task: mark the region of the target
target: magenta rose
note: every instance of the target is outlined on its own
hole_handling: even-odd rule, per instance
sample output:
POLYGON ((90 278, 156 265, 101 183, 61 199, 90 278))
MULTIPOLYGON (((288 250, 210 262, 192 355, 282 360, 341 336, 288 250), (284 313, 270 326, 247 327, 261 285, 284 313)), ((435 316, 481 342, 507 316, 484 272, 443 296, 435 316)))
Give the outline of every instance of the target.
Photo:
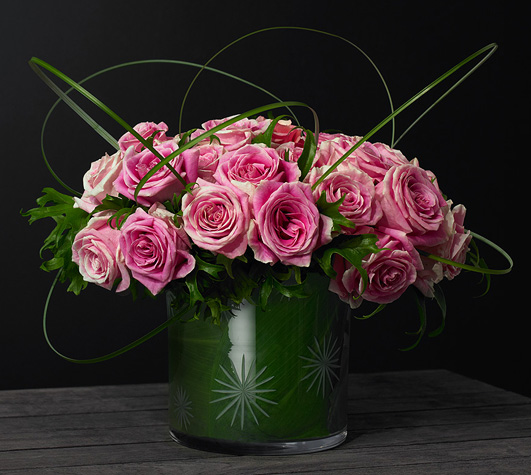
MULTIPOLYGON (((341 164, 314 189, 314 199, 318 199, 324 191, 327 202, 332 203, 338 201, 344 196, 344 200, 339 207, 339 212, 346 218, 353 222, 357 226, 371 226, 376 225, 382 215, 381 207, 375 196, 375 188, 372 179, 365 173, 347 162, 341 164)), ((313 186, 329 167, 312 168, 305 180, 313 186)), ((354 229, 343 226, 342 231, 347 234, 353 233, 354 229)))
POLYGON ((119 245, 120 231, 110 227, 108 223, 109 216, 105 214, 92 217, 84 228, 76 234, 72 247, 72 259, 79 267, 79 271, 85 281, 96 284, 106 289, 110 290, 118 279, 121 279, 116 290, 120 292, 126 290, 130 283, 130 277, 125 265, 124 258, 119 245))
POLYGON ((374 143, 364 142, 356 149, 348 159, 351 162, 358 168, 365 172, 377 183, 383 180, 388 170, 393 167, 399 165, 404 165, 410 163, 407 159, 399 150, 393 149, 382 143, 374 143))
POLYGON ((331 241, 332 219, 320 214, 315 204, 310 185, 300 182, 284 183, 265 181, 258 186, 252 200, 252 206, 254 218, 251 222, 249 232, 249 245, 253 249, 255 257, 260 262, 273 264, 279 261, 284 264, 305 267, 309 266, 314 250, 331 241))
MULTIPOLYGON (((116 190, 123 195, 134 200, 134 194, 137 186, 143 177, 156 165, 160 162, 159 158, 152 153, 148 148, 136 153, 134 148, 130 146, 124 154, 122 171, 114 183, 116 190)), ((145 184, 140 191, 136 200, 140 205, 149 206, 157 202, 162 202, 172 198, 175 193, 179 194, 183 188, 182 184, 169 167, 165 166, 157 171, 145 184)), ((185 156, 179 154, 168 163, 189 183, 197 180, 198 150, 185 156)), ((154 147, 163 157, 167 157, 177 149, 177 144, 171 139, 154 147)))
POLYGON ((182 201, 183 225, 185 231, 195 244, 202 248, 213 252, 222 254, 232 259, 245 253, 248 241, 247 236, 250 219, 250 213, 247 194, 221 185, 209 183, 198 178, 197 182, 198 186, 190 193, 185 194, 182 201))
POLYGON ((81 198, 74 197, 75 206, 80 208, 90 213, 100 204, 107 195, 118 196, 118 193, 113 184, 116 179, 119 175, 122 169, 122 152, 117 152, 111 156, 107 154, 100 159, 92 163, 90 169, 84 174, 83 181, 84 191, 81 198))
POLYGON ((221 156, 214 177, 218 183, 234 188, 239 188, 249 195, 253 194, 255 188, 263 181, 289 182, 297 181, 300 175, 300 169, 296 163, 282 160, 275 149, 265 146, 265 144, 250 144, 234 151, 228 152, 221 156))
POLYGON ((376 245, 382 250, 377 253, 370 254, 368 258, 363 259, 362 264, 368 275, 368 283, 365 289, 361 275, 356 267, 348 265, 341 278, 341 284, 352 299, 361 297, 365 300, 381 304, 388 304, 398 299, 417 278, 417 271, 422 269, 422 264, 418 253, 402 232, 387 229, 380 233, 375 233, 380 237, 376 245))
POLYGON ((128 217, 121 229, 120 245, 125 259, 125 263, 134 278, 141 283, 154 295, 160 292, 167 284, 176 279, 184 277, 192 271, 195 265, 195 259, 190 253, 190 244, 187 236, 183 229, 175 226, 172 215, 162 205, 156 204, 150 208, 149 213, 140 208, 128 217))
MULTIPOLYGON (((153 136, 153 145, 157 145, 168 140, 165 134, 168 130, 168 126, 163 122, 156 124, 152 122, 141 122, 132 128, 143 138, 146 139, 153 136)), ((140 152, 144 146, 131 132, 126 132, 118 141, 120 150, 125 151, 133 145, 135 152, 140 152)))
POLYGON ((443 242, 448 238, 449 232, 446 216, 449 208, 441 193, 433 176, 423 169, 413 163, 393 167, 388 171, 383 180, 376 187, 376 192, 384 213, 380 225, 403 231, 414 245, 434 246, 443 242))

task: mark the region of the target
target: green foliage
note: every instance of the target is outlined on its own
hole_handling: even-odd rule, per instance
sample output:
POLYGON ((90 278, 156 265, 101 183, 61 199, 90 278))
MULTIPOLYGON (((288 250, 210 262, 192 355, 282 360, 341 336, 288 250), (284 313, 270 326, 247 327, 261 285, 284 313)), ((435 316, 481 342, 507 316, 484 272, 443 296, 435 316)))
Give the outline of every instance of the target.
POLYGON ((72 246, 75 236, 88 222, 89 214, 80 208, 74 208, 74 199, 70 196, 58 192, 52 188, 43 189, 44 195, 36 200, 38 207, 21 213, 24 217, 29 217, 29 224, 44 218, 51 218, 55 221, 56 226, 45 240, 40 250, 41 259, 46 251, 54 256, 43 262, 40 268, 48 272, 60 269, 60 282, 71 281, 67 289, 77 295, 86 287, 86 283, 79 272, 78 267, 72 260, 72 246))
POLYGON ((305 134, 305 138, 303 150, 301 155, 297 161, 298 166, 301 171, 301 181, 305 178, 309 171, 314 160, 317 148, 317 147, 314 135, 310 130, 304 128, 305 134))
POLYGON ((272 119, 270 124, 266 130, 262 133, 253 138, 252 143, 264 143, 267 147, 271 147, 273 132, 274 134, 274 129, 279 120, 283 119, 287 115, 281 115, 272 119))
POLYGON ((108 222, 111 227, 118 229, 119 230, 129 215, 131 215, 135 210, 138 207, 135 202, 121 195, 117 197, 108 195, 103 200, 101 205, 97 206, 91 214, 92 215, 96 213, 108 211, 110 215, 108 222))
POLYGON ((342 227, 354 229, 356 226, 353 222, 346 218, 339 212, 339 208, 347 195, 344 195, 337 201, 333 203, 328 203, 326 198, 324 190, 321 194, 319 199, 316 204, 321 214, 323 214, 331 218, 333 223, 332 232, 340 232, 342 227))
POLYGON ((379 252, 381 249, 377 247, 376 243, 378 239, 376 235, 370 234, 361 234, 363 235, 350 236, 346 235, 335 238, 332 243, 316 251, 314 257, 326 275, 332 279, 336 277, 336 273, 333 268, 333 258, 334 254, 338 254, 344 258, 354 266, 355 266, 360 273, 365 284, 367 283, 367 274, 365 270, 362 266, 362 259, 370 254, 379 252))

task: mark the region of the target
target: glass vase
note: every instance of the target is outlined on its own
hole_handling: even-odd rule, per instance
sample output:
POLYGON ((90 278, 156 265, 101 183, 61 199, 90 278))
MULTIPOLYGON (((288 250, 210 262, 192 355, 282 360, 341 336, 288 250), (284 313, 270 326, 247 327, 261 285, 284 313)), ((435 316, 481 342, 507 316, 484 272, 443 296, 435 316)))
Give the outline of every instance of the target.
POLYGON ((183 445, 197 449, 234 454, 299 454, 325 450, 341 444, 347 436, 347 391, 349 339, 349 309, 327 288, 329 280, 317 275, 311 275, 312 295, 306 299, 288 298, 273 290, 265 311, 247 301, 223 317, 219 326, 210 320, 199 319, 173 324, 169 329, 169 410, 170 432, 173 439, 183 445))

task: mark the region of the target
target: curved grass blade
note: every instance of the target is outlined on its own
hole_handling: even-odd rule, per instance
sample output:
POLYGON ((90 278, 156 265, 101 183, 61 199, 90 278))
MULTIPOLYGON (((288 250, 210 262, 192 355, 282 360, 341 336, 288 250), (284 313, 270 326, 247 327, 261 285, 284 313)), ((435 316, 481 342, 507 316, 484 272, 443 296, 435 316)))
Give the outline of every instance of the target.
POLYGON ((49 338, 47 328, 47 314, 51 297, 62 272, 60 270, 57 274, 51 286, 47 296, 43 313, 43 330, 45 339, 50 348, 60 357, 72 363, 83 364, 90 364, 103 362, 123 354, 133 349, 163 331, 180 318, 188 310, 177 313, 160 325, 131 343, 117 350, 105 355, 98 357, 86 359, 77 359, 69 357, 61 353, 54 347, 49 338))
POLYGON ((497 45, 494 45, 489 53, 479 62, 474 67, 452 86, 434 102, 414 121, 410 125, 399 137, 394 143, 392 147, 396 147, 397 144, 424 116, 440 102, 449 94, 462 83, 477 70, 480 66, 484 64, 497 49, 497 45))
MULTIPOLYGON (((30 60, 30 66, 37 72, 38 67, 42 67, 50 72, 71 86, 78 92, 112 118, 126 130, 129 132, 157 157, 160 161, 164 158, 153 146, 153 145, 150 141, 145 139, 124 120, 87 90, 56 68, 43 61, 33 56, 30 60)), ((186 186, 186 182, 178 172, 171 168, 170 169, 184 186, 186 186)), ((78 112, 77 108, 73 109, 78 112)), ((71 105, 68 101, 67 105, 71 105)))
POLYGON ((197 137, 191 140, 168 156, 164 158, 152 168, 148 172, 139 182, 135 191, 135 200, 138 193, 149 179, 159 170, 175 157, 186 150, 192 147, 203 140, 213 135, 218 131, 223 129, 232 124, 242 119, 268 111, 283 107, 294 106, 306 107, 312 111, 316 128, 318 130, 318 118, 316 112, 306 104, 296 101, 285 101, 283 102, 278 102, 255 108, 235 116, 205 132, 197 137))
POLYGON ((480 49, 447 71, 412 97, 389 115, 373 128, 366 134, 325 172, 321 176, 311 188, 314 189, 331 173, 354 151, 389 122, 424 95, 465 65, 479 56, 490 50, 488 57, 497 49, 497 45, 493 43, 480 49))
MULTIPOLYGON (((257 30, 242 36, 233 41, 221 49, 212 56, 210 58, 192 80, 184 95, 181 105, 179 116, 179 133, 181 133, 184 106, 191 89, 199 76, 216 57, 235 44, 254 35, 275 30, 298 30, 316 33, 332 37, 345 42, 359 51, 371 64, 377 73, 385 89, 389 101, 391 112, 393 112, 394 108, 391 96, 387 84, 377 66, 367 54, 358 46, 349 40, 336 34, 316 29, 296 26, 279 26, 275 27, 270 27, 257 30)), ((393 116, 392 121, 392 132, 391 143, 394 143, 395 125, 393 116)))
POLYGON ((466 270, 483 274, 498 275, 502 275, 511 272, 514 264, 512 259, 507 252, 502 249, 502 248, 486 238, 481 236, 471 231, 470 234, 475 238, 485 243, 501 254, 509 262, 509 267, 502 269, 492 269, 485 267, 474 266, 449 260, 436 255, 419 250, 420 254, 431 259, 439 262, 466 270))
MULTIPOLYGON (((61 90, 52 82, 36 67, 32 68, 45 83, 54 90, 60 98, 52 105, 44 119, 41 131, 41 152, 47 168, 58 183, 74 195, 81 196, 81 193, 75 190, 63 182, 53 170, 46 156, 44 145, 44 137, 46 126, 53 112, 61 102, 66 102, 78 115, 85 114, 82 117, 93 129, 98 131, 101 136, 103 132, 108 136, 103 138, 110 143, 111 139, 113 147, 116 142, 101 126, 80 108, 78 113, 76 104, 67 97, 75 88, 71 87, 65 91, 61 90)), ((121 63, 98 71, 77 82, 80 85, 98 76, 121 68, 145 64, 173 64, 205 69, 214 73, 225 76, 252 87, 268 95, 276 101, 281 102, 282 100, 271 92, 260 86, 244 79, 224 71, 199 64, 185 61, 164 59, 152 59, 150 60, 143 60, 121 63)))

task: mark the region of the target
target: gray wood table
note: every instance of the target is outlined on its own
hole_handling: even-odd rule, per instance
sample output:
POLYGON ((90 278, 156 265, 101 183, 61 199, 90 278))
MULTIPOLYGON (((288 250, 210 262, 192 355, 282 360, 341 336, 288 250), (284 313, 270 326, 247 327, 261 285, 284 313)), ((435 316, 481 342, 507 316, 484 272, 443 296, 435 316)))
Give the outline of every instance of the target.
POLYGON ((0 473, 17 474, 175 474, 277 474, 294 473, 431 474, 492 473, 531 474, 531 399, 443 370, 430 370, 350 375, 349 434, 346 442, 336 449, 309 455, 285 456, 228 456, 185 448, 170 440, 167 427, 167 384, 155 384, 0 391, 0 473))

